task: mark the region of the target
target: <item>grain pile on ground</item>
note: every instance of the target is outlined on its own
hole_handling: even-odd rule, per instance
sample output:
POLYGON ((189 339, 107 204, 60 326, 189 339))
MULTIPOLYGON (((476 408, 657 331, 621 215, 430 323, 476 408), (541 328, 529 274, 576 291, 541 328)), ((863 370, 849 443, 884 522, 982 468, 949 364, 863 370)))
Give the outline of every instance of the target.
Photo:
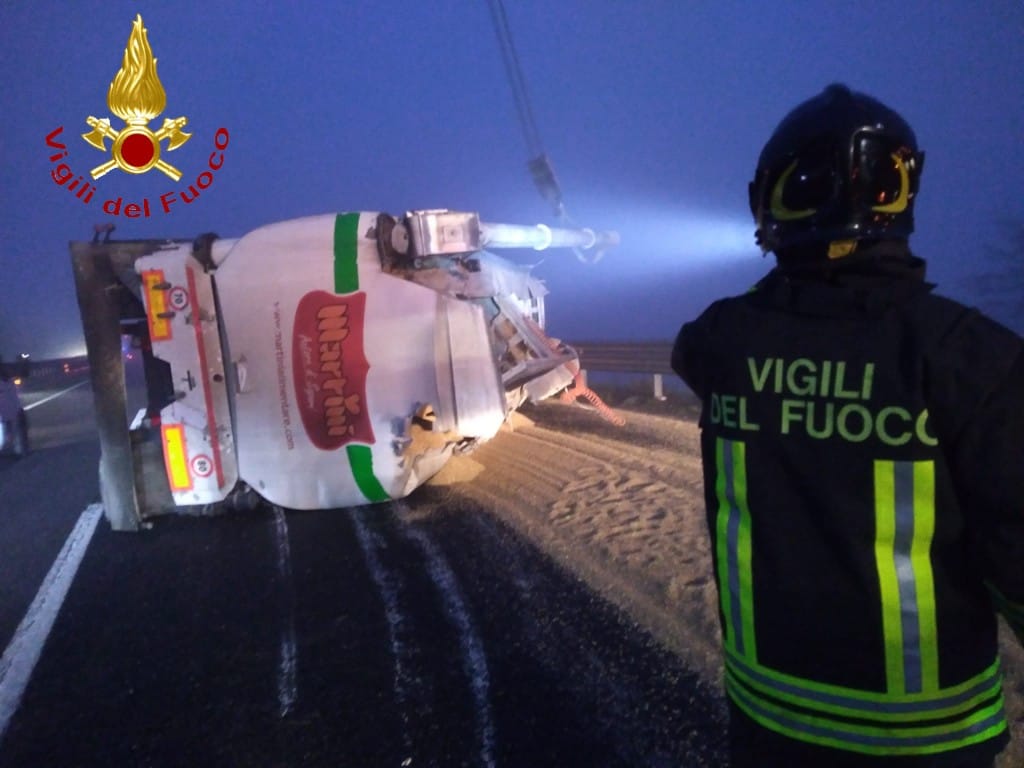
MULTIPOLYGON (((549 401, 523 410, 500 435, 468 456, 455 458, 435 480, 497 515, 633 618, 714 686, 721 680, 717 603, 704 510, 696 404, 674 395, 667 403, 636 397, 620 411, 628 424, 620 428, 603 421, 594 411, 549 401)), ((1024 652, 1002 626, 1007 702, 1014 742, 1000 758, 999 768, 1024 765, 1024 652)))

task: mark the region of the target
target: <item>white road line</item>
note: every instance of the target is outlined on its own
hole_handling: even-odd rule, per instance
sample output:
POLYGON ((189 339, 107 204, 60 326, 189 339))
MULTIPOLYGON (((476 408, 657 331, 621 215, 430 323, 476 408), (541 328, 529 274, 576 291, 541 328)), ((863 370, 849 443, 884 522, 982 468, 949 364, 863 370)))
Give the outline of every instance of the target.
POLYGON ((40 587, 31 605, 0 660, 0 740, 17 708, 46 641, 102 514, 102 504, 92 504, 83 511, 40 587))
POLYGON ((292 572, 287 524, 282 508, 275 505, 273 509, 278 559, 278 571, 288 598, 287 616, 282 634, 278 675, 279 714, 282 718, 288 715, 297 699, 297 652, 294 609, 292 572))
POLYGON ((83 386, 89 383, 89 381, 85 380, 49 396, 39 401, 27 405, 23 408, 26 412, 48 402, 79 387, 83 386))
POLYGON ((462 647, 464 668, 469 678, 475 703, 481 762, 490 768, 496 765, 494 755, 495 731, 489 698, 489 673, 486 654, 460 591, 456 577, 439 549, 421 528, 410 528, 408 534, 418 545, 425 556, 427 568, 434 582, 440 589, 447 611, 457 626, 462 647))
MULTIPOLYGON (((414 683, 410 678, 405 661, 407 650, 402 638, 404 618, 400 610, 398 590, 395 579, 389 576, 379 556, 379 551, 383 546, 378 535, 370 530, 366 523, 365 517, 368 513, 366 509, 355 508, 351 512, 356 534, 371 576, 383 603, 394 667, 394 677, 393 684, 396 702, 403 724, 403 743, 407 752, 412 754, 413 748, 409 727, 410 715, 409 690, 414 683)), ((402 765, 411 764, 403 761, 402 765)), ((411 761, 411 756, 405 759, 411 761)))

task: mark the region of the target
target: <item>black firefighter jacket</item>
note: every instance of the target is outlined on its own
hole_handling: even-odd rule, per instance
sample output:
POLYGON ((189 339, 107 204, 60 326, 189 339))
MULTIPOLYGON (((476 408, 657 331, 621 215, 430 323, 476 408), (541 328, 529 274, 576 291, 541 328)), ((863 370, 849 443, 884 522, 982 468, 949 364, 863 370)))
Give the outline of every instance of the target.
POLYGON ((728 697, 759 725, 801 742, 870 755, 944 755, 1000 749, 1006 743, 993 600, 1022 637, 1024 609, 1024 350, 1020 337, 976 312, 931 293, 931 286, 911 273, 924 263, 908 254, 899 267, 880 274, 837 273, 828 279, 788 277, 776 269, 746 295, 720 300, 679 331, 671 366, 700 398, 705 494, 719 593, 728 697))

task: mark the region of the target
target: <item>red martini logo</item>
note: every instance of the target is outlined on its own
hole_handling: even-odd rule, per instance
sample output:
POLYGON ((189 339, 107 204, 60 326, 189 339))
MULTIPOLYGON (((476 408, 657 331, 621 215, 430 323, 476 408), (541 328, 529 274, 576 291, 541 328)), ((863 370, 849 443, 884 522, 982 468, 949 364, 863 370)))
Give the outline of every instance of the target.
POLYGON ((301 299, 296 309, 293 332, 292 361, 297 403, 305 430, 312 443, 323 450, 335 450, 350 442, 374 444, 374 436, 366 406, 366 381, 369 365, 363 350, 363 331, 366 294, 361 292, 339 296, 323 291, 311 291, 301 299))
MULTIPOLYGON (((87 117, 86 123, 93 131, 81 135, 85 142, 102 151, 107 152, 106 140, 111 139, 111 159, 93 168, 89 175, 95 181, 116 168, 135 176, 156 169, 175 181, 180 181, 182 172, 162 157, 164 139, 167 153, 178 149, 193 136, 182 130, 188 122, 187 117, 165 118, 161 127, 153 132, 148 124, 166 108, 166 93, 157 74, 157 60, 153 55, 141 15, 136 15, 121 66, 110 85, 106 102, 110 110, 126 123, 120 130, 113 127, 110 118, 87 117)), ((174 202, 192 203, 212 184, 215 172, 222 167, 229 138, 227 128, 219 128, 214 136, 214 148, 204 169, 187 188, 167 192, 159 197, 159 208, 146 197, 139 202, 125 202, 123 197, 107 199, 102 205, 103 211, 112 216, 123 215, 130 218, 149 217, 154 209, 169 213, 174 202)), ((50 171, 54 182, 74 193, 75 197, 87 204, 91 202, 97 188, 81 174, 76 174, 66 162, 61 162, 50 171)), ((55 164, 68 157, 67 146, 58 139, 64 130, 62 125, 46 136, 47 146, 57 151, 50 155, 50 161, 55 164)))

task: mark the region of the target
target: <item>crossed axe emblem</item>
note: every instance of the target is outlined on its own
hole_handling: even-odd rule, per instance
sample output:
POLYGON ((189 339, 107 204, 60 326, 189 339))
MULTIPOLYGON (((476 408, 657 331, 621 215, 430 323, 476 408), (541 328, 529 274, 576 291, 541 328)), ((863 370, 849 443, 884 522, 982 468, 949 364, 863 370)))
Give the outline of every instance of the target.
POLYGON ((187 123, 187 118, 181 117, 174 119, 165 118, 162 127, 155 132, 151 131, 143 118, 130 119, 125 128, 118 130, 112 128, 109 118, 98 119, 90 115, 85 122, 94 130, 81 136, 89 144, 103 151, 107 151, 105 140, 112 139, 112 159, 91 170, 92 179, 97 179, 117 167, 129 173, 141 174, 155 167, 177 182, 181 177, 181 171, 160 158, 162 141, 168 138, 167 151, 171 151, 183 145, 192 135, 181 131, 187 123))

